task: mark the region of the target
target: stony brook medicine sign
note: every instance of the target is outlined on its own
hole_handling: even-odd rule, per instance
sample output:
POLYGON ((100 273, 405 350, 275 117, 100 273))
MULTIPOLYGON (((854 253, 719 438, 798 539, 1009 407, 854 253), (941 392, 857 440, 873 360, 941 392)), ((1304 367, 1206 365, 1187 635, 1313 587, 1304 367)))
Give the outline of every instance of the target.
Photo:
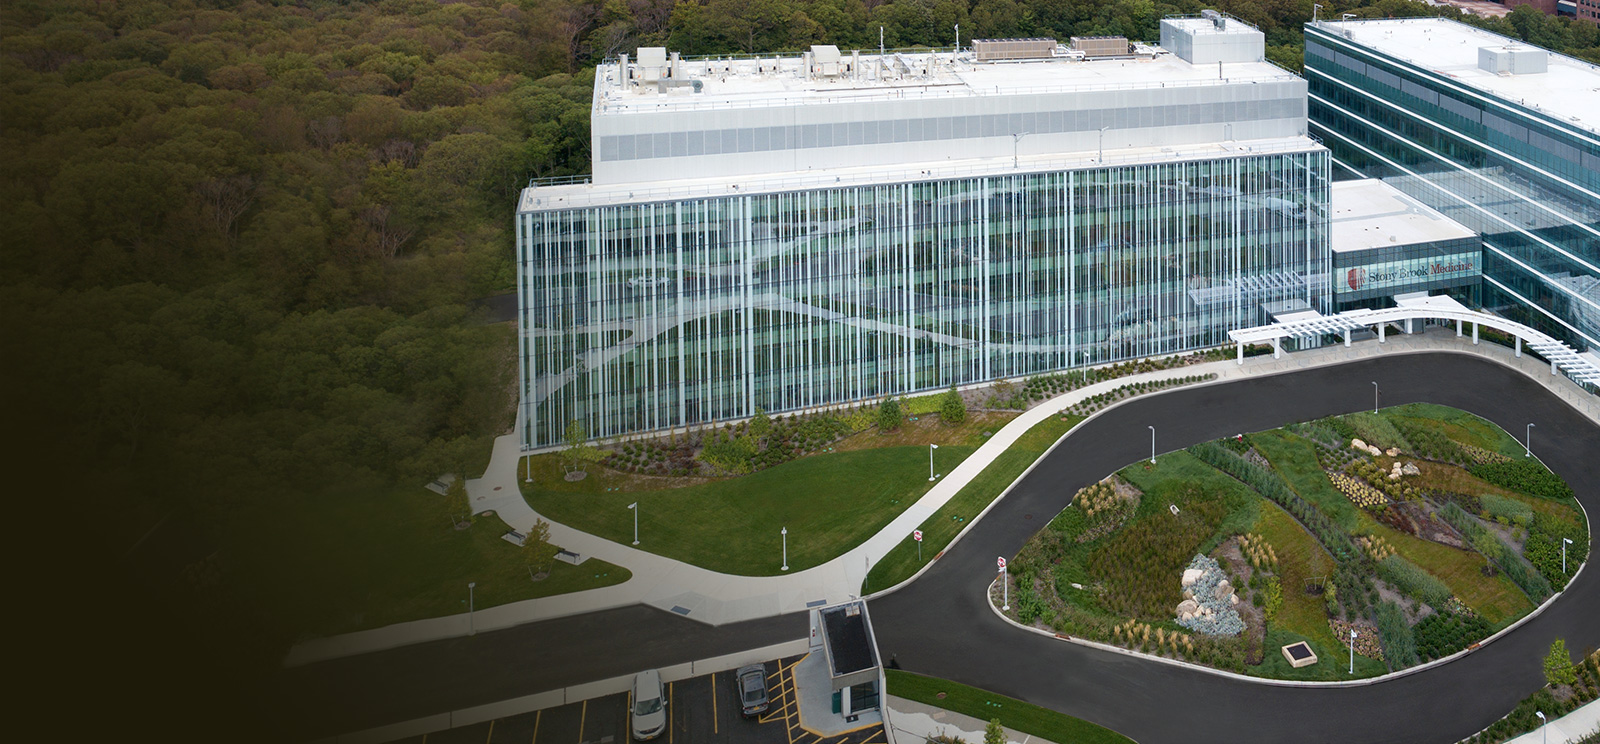
POLYGON ((1481 256, 1475 252, 1438 257, 1410 259, 1379 263, 1345 269, 1336 283, 1336 293, 1344 294, 1400 288, 1410 285, 1429 284, 1440 281, 1475 278, 1481 274, 1481 256))

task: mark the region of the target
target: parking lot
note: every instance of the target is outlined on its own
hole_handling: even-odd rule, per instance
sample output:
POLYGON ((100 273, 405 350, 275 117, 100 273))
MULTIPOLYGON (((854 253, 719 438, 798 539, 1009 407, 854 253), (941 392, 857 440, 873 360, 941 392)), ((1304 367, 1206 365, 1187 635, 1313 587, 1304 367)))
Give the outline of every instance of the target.
MULTIPOLYGON (((665 744, 708 744, 714 742, 750 742, 754 744, 883 744, 886 740, 881 723, 827 737, 810 731, 801 725, 791 669, 803 656, 765 662, 771 708, 754 719, 742 717, 734 670, 667 683, 669 726, 654 742, 665 744)), ((619 693, 397 741, 406 744, 630 744, 629 719, 631 693, 619 693)))

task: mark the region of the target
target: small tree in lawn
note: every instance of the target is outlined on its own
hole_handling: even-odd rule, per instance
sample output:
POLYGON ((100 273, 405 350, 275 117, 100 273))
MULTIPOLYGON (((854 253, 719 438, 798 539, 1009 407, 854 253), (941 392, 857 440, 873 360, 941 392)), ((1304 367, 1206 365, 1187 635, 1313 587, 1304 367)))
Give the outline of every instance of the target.
POLYGON ((584 461, 583 452, 587 438, 586 431, 580 422, 575 419, 570 421, 566 428, 564 438, 565 448, 562 453, 562 460, 564 472, 570 474, 581 469, 584 461))
POLYGON ((966 421, 967 409, 964 399, 953 384, 941 402, 941 418, 948 424, 958 424, 966 421))
POLYGON ((557 554, 558 548, 550 542, 550 525, 540 518, 526 536, 521 552, 530 574, 530 578, 536 580, 538 574, 547 572, 549 566, 557 554))
POLYGON ((903 418, 900 404, 897 398, 889 397, 884 399, 879 408, 877 424, 880 430, 885 432, 897 429, 903 418))
POLYGON ((470 505, 467 492, 464 483, 465 479, 458 474, 448 488, 445 495, 445 508, 452 525, 459 529, 470 524, 470 505))
POLYGON ((1550 650, 1543 663, 1544 670, 1547 681, 1551 686, 1572 685, 1576 679, 1576 672, 1569 653, 1566 649, 1564 639, 1557 638, 1552 644, 1550 650))
POLYGON ((1007 744, 1007 738, 1003 727, 999 719, 995 718, 990 720, 986 727, 984 735, 984 744, 1007 744))

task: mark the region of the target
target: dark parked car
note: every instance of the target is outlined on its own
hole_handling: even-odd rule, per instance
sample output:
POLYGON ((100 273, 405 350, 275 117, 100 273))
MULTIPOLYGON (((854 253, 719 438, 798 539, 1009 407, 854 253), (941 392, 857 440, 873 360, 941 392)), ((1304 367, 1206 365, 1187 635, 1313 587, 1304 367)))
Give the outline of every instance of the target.
POLYGON ((737 672, 737 691, 740 697, 743 715, 747 716, 755 716, 767 710, 769 706, 765 667, 759 663, 740 668, 737 672))

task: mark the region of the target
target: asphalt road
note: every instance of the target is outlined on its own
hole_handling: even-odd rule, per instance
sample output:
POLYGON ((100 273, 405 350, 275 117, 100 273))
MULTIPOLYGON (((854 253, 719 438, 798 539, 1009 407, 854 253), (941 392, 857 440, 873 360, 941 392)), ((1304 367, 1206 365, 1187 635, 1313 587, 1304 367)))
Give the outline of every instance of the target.
POLYGON ((1535 453, 1575 488, 1590 515, 1600 514, 1600 429, 1522 376, 1489 362, 1457 354, 1399 356, 1217 386, 1187 389, 1130 402, 1077 429, 918 582, 870 604, 881 652, 906 670, 958 680, 1093 721, 1147 744, 1170 742, 1454 742, 1485 727, 1543 684, 1541 660, 1553 638, 1564 637, 1570 650, 1590 649, 1600 643, 1600 570, 1585 569, 1566 594, 1539 617, 1483 649, 1439 668, 1372 685, 1333 689, 1301 689, 1250 683, 1096 650, 1022 631, 999 620, 985 605, 985 587, 994 579, 995 556, 1012 556, 1080 488, 1149 453, 1149 424, 1157 427, 1158 451, 1169 451, 1212 439, 1371 406, 1373 381, 1378 381, 1384 406, 1423 401, 1466 409, 1519 433, 1529 421, 1536 423, 1535 453))
MULTIPOLYGON (((1520 374, 1472 356, 1440 354, 1404 355, 1172 392, 1128 402, 1081 426, 917 582, 870 605, 881 652, 909 671, 944 677, 1009 695, 1105 725, 1143 742, 1452 742, 1489 724, 1542 684, 1541 659, 1552 638, 1563 636, 1574 651, 1600 645, 1600 570, 1587 569, 1555 606, 1507 637, 1441 668, 1378 684, 1346 689, 1297 689, 1242 682, 1039 637, 1001 622, 982 602, 997 555, 1012 555, 1062 507, 1075 490, 1149 454, 1149 425, 1156 425, 1160 452, 1216 438, 1370 407, 1372 381, 1379 381, 1384 406, 1425 400, 1471 411, 1515 432, 1534 422, 1536 453, 1575 488, 1589 513, 1600 514, 1600 429, 1520 374)), ((713 628, 651 608, 631 607, 284 670, 273 705, 288 739, 339 733, 789 640, 805 635, 805 617, 796 614, 713 628)))

